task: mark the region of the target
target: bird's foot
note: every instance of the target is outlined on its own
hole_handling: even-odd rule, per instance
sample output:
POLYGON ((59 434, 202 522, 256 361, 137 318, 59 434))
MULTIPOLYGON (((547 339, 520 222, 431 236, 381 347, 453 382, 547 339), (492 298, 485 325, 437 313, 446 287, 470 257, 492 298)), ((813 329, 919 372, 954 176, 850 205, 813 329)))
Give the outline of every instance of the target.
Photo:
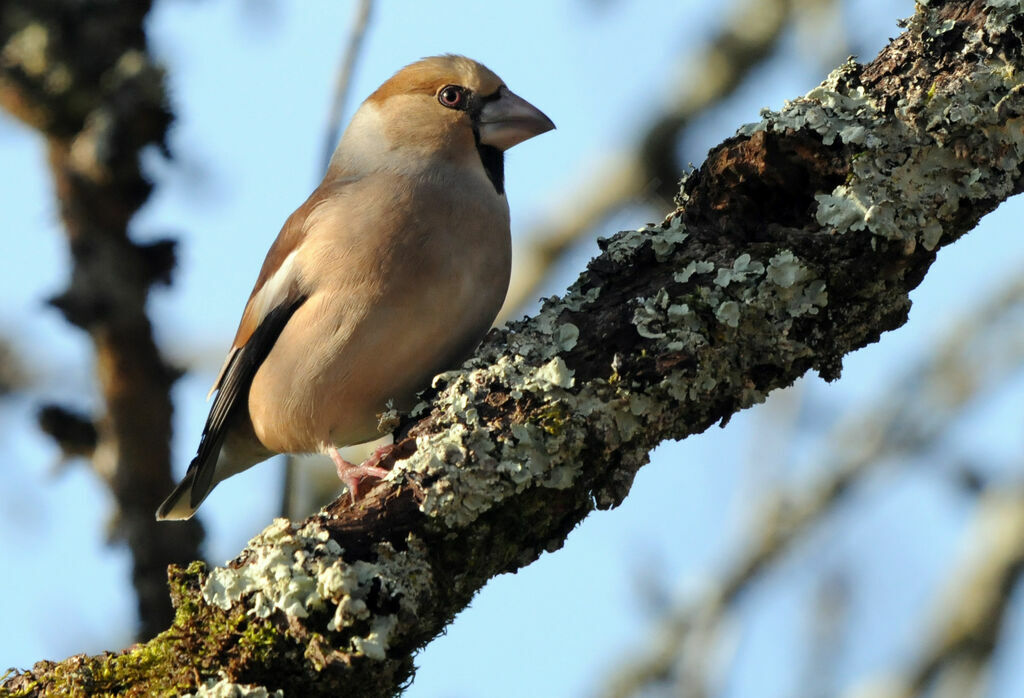
POLYGON ((329 453, 336 466, 338 477, 347 486, 354 505, 359 497, 359 485, 364 478, 370 477, 378 480, 388 475, 389 471, 379 465, 380 461, 394 449, 394 444, 389 444, 378 448, 364 461, 358 465, 346 461, 335 448, 330 449, 329 453))

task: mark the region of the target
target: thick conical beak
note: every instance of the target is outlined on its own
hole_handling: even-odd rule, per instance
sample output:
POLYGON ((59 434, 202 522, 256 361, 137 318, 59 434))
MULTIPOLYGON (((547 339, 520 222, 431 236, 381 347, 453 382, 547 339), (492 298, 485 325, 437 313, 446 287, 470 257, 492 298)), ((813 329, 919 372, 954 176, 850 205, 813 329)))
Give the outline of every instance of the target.
POLYGON ((480 114, 478 125, 481 143, 495 147, 503 151, 526 140, 555 128, 554 123, 543 113, 528 102, 502 86, 498 98, 485 104, 480 114))

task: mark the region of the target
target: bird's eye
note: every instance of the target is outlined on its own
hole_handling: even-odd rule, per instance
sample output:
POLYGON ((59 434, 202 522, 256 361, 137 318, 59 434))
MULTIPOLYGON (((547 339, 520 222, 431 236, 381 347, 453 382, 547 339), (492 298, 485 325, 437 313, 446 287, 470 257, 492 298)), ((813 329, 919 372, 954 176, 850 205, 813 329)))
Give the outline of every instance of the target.
POLYGON ((443 106, 454 109, 458 108, 463 104, 465 93, 464 88, 454 85, 449 85, 442 88, 438 94, 438 100, 443 106))

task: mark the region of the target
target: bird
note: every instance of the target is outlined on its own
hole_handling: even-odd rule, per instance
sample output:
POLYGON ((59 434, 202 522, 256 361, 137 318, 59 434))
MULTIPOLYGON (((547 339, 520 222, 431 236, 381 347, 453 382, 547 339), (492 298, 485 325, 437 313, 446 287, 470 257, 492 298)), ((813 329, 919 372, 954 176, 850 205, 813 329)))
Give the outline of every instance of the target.
POLYGON ((428 57, 404 67, 378 87, 354 113, 331 158, 322 182, 286 220, 261 268, 230 349, 208 398, 215 395, 195 456, 181 481, 156 511, 157 520, 189 520, 217 483, 279 453, 323 453, 330 456, 355 501, 360 480, 387 474, 379 465, 382 448, 360 465, 345 462, 337 448, 378 439, 379 415, 388 409, 407 410, 435 375, 458 366, 474 349, 494 321, 507 293, 511 266, 510 217, 504 182, 504 151, 556 127, 545 114, 509 89, 487 66, 463 56, 450 54, 428 57))

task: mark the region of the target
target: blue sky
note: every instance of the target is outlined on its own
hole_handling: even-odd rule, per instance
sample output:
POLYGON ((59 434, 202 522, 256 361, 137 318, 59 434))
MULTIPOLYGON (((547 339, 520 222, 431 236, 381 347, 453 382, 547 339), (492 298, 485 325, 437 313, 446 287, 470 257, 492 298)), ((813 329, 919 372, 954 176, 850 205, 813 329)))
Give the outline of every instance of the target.
MULTIPOLYGON (((175 463, 184 471, 209 408, 204 399, 267 248, 285 218, 316 185, 333 78, 351 15, 350 3, 309 0, 305 3, 161 0, 150 16, 152 48, 166 62, 176 123, 171 133, 172 163, 150 152, 146 162, 159 187, 132 226, 137 239, 175 235, 182 241, 175 285, 156 292, 150 304, 159 342, 170 357, 199 368, 175 385, 175 463)), ((638 584, 662 583, 674 597, 704 584, 745 530, 759 480, 750 476, 762 417, 753 409, 721 429, 657 449, 623 507, 596 513, 571 534, 564 549, 517 573, 494 579, 444 635, 422 653, 410 697, 589 695, 616 664, 643 647, 651 619, 636 595, 638 584)), ((696 81, 684 59, 714 27, 715 2, 574 2, 503 5, 467 2, 379 4, 355 78, 349 110, 399 67, 425 55, 456 51, 481 60, 556 122, 558 130, 514 149, 507 160, 507 183, 516 235, 561 206, 593 167, 627 145, 668 96, 660 91, 677 74, 696 81)), ((953 552, 967 512, 927 476, 882 476, 870 478, 862 502, 830 529, 841 532, 836 540, 811 540, 743 604, 735 626, 736 667, 724 696, 790 696, 804 647, 799 617, 822 564, 858 569, 857 617, 838 672, 843 681, 899 665, 916 641, 915 629, 953 552)), ((0 636, 0 665, 25 667, 39 659, 117 648, 131 641, 134 606, 125 551, 101 543, 111 502, 102 485, 83 467, 51 475, 57 451, 33 426, 35 396, 0 403, 5 485, 0 495, 0 551, 8 571, 0 581, 0 610, 9 631, 0 636)), ((88 341, 42 302, 61 288, 67 273, 67 255, 55 212, 43 145, 34 134, 0 114, 0 186, 7 234, 0 262, 0 290, 7 299, 0 326, 28 358, 39 396, 87 409, 96 406, 88 341)), ((1024 238, 1007 234, 1024 212, 1013 200, 944 252, 918 292, 909 325, 846 360, 845 379, 829 386, 811 378, 803 389, 824 404, 849 407, 877 398, 941 330, 1024 263, 1024 238)), ((758 70, 728 103, 695 124, 686 142, 685 158, 698 163, 707 148, 768 108, 806 92, 826 75, 811 29, 788 38, 780 55, 758 70)), ((208 532, 207 557, 216 563, 229 559, 275 515, 279 466, 270 462, 220 485, 200 512, 208 532)), ((856 0, 843 6, 850 49, 867 61, 897 29, 894 21, 913 12, 911 1, 856 0)), ((962 438, 983 448, 1019 448, 991 436, 1020 425, 1019 390, 993 405, 962 438)), ((590 243, 572 253, 546 291, 563 289, 597 248, 590 243)), ((635 228, 653 217, 647 213, 617 221, 635 228)))

